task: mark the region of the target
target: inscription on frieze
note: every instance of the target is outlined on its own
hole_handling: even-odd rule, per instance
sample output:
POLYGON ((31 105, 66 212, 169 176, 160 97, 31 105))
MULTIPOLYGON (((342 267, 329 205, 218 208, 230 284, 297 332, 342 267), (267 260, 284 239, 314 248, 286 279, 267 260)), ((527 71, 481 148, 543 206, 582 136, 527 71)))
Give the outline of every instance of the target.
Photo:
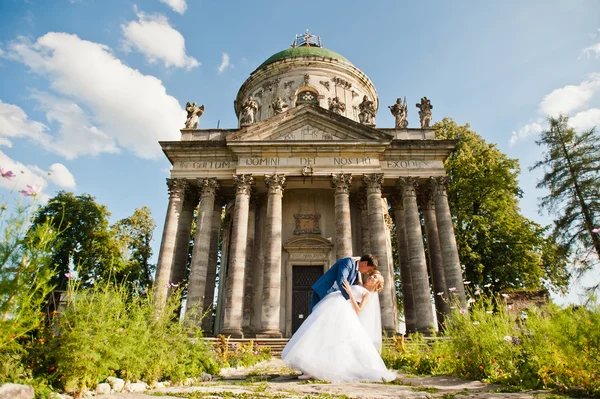
POLYGON ((306 157, 290 158, 286 157, 282 158, 274 157, 241 157, 237 163, 241 166, 255 166, 259 167, 270 166, 278 166, 282 167, 289 166, 333 166, 337 167, 350 166, 378 166, 380 161, 376 158, 366 157, 306 157))
POLYGON ((308 260, 319 259, 319 260, 328 258, 327 257, 327 255, 323 253, 317 253, 297 252, 292 252, 294 253, 290 253, 290 258, 293 259, 306 259, 308 260))
POLYGON ((208 160, 206 161, 180 161, 175 163, 174 168, 177 169, 231 169, 236 167, 235 162, 231 161, 208 160))
POLYGON ((429 165, 429 161, 419 160, 388 160, 384 162, 384 167, 391 169, 397 169, 418 168, 427 168, 429 165))

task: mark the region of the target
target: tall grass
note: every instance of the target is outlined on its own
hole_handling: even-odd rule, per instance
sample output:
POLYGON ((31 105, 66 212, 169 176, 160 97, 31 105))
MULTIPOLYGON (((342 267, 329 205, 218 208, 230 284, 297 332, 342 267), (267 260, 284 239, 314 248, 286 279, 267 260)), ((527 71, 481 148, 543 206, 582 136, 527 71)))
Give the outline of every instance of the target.
POLYGON ((600 396, 600 308, 597 303, 584 307, 562 309, 552 304, 515 314, 509 312, 503 298, 482 295, 478 298, 467 312, 455 309, 446 320, 445 339, 436 340, 428 346, 420 335, 412 337, 406 342, 384 350, 383 356, 387 366, 418 374, 448 375, 500 384, 515 390, 548 388, 564 392, 578 390, 593 396, 600 396))

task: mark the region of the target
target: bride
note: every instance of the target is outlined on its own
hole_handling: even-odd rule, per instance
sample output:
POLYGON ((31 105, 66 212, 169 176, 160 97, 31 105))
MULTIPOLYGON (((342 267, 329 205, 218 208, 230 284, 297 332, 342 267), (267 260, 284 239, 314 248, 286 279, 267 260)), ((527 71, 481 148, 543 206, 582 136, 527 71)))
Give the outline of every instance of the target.
POLYGON ((380 356, 382 340, 381 335, 381 320, 378 294, 383 288, 384 280, 381 274, 376 271, 370 274, 363 286, 356 285, 350 286, 346 280, 343 285, 350 298, 346 301, 340 291, 332 292, 319 302, 312 312, 292 337, 282 352, 282 358, 289 366, 300 370, 307 376, 332 382, 372 382, 391 381, 396 378, 395 372, 387 370, 380 356))

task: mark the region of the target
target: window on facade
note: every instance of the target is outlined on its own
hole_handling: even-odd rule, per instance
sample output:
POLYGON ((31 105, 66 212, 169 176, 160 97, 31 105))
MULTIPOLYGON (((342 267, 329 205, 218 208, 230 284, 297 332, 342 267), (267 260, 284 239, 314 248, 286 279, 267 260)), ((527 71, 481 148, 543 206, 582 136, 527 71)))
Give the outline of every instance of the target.
POLYGON ((297 98, 296 105, 299 105, 308 103, 319 104, 317 94, 313 92, 308 90, 305 90, 298 93, 297 98))

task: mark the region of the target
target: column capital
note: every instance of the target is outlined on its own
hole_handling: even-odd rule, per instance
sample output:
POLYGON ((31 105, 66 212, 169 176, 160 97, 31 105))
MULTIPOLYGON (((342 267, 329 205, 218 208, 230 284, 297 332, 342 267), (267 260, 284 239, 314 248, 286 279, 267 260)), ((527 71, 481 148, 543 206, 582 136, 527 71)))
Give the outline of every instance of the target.
POLYGON ((250 174, 233 174, 233 183, 236 190, 236 194, 242 194, 251 195, 251 188, 254 183, 254 177, 250 174))
POLYGON ((217 192, 220 187, 216 178, 198 178, 198 183, 199 193, 201 197, 208 196, 215 197, 217 192))
POLYGON ((435 177, 433 176, 429 178, 429 180, 430 186, 432 190, 432 193, 434 196, 441 195, 447 196, 447 192, 446 189, 449 182, 449 177, 447 176, 437 176, 435 177))
POLYGON ((286 179, 285 175, 281 174, 275 174, 277 173, 269 175, 265 175, 265 183, 268 189, 269 194, 283 194, 283 189, 285 185, 286 179))
POLYGON ((416 190, 419 184, 418 178, 408 176, 410 177, 402 177, 398 178, 396 185, 399 190, 402 194, 402 197, 406 197, 411 196, 416 197, 416 190))
POLYGON ((166 181, 168 188, 169 196, 174 198, 183 199, 190 189, 190 185, 187 179, 179 178, 167 178, 166 181))
POLYGON ((363 175, 363 182, 367 189, 370 190, 376 190, 380 191, 383 183, 384 178, 384 174, 382 173, 375 173, 371 174, 367 174, 363 175))
POLYGON ((349 194, 350 186, 352 179, 352 175, 350 174, 338 173, 340 174, 331 174, 331 186, 336 189, 336 193, 343 194, 349 194))

